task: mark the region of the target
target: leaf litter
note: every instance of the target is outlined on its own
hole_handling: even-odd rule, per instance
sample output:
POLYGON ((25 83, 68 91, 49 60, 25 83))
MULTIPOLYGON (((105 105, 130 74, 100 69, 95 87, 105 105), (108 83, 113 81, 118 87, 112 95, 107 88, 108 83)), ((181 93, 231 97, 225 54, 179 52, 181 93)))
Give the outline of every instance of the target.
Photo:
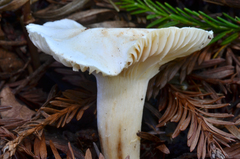
MULTIPOLYGON (((48 158, 53 157, 58 159, 63 158, 86 158, 90 159, 94 158, 105 159, 101 152, 97 131, 96 120, 96 82, 93 76, 89 76, 87 73, 73 72, 36 49, 30 42, 25 31, 25 25, 31 22, 41 23, 62 18, 68 18, 76 20, 88 27, 147 27, 145 15, 131 15, 120 8, 120 13, 107 1, 90 1, 86 0, 81 2, 60 0, 28 1, 12 1, 0 2, 0 10, 10 12, 2 12, 1 17, 2 26, 0 32, 0 93, 0 112, 1 116, 0 123, 1 158, 48 158), (17 14, 24 17, 20 19, 17 14), (9 17, 14 18, 13 22, 9 17)), ((220 46, 221 40, 185 58, 179 58, 161 67, 159 73, 149 81, 147 95, 147 100, 145 105, 143 127, 137 134, 141 139, 141 158, 167 158, 172 157, 185 158, 193 156, 197 158, 227 158, 239 158, 240 154, 239 147, 239 126, 240 94, 239 90, 240 80, 240 58, 239 54, 240 46, 238 41, 234 41, 230 44, 223 47, 220 46), (180 144, 185 142, 187 150, 180 144)))

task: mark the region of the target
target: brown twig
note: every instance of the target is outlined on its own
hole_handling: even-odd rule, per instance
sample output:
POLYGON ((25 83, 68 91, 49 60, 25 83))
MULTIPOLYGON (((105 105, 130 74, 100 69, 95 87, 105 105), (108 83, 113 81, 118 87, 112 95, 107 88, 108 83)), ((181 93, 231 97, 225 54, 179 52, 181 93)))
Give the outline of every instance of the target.
POLYGON ((227 48, 228 53, 229 53, 232 58, 236 63, 239 67, 240 66, 240 62, 233 53, 231 49, 229 48, 227 48))
POLYGON ((27 86, 28 83, 37 76, 46 70, 48 66, 54 62, 54 60, 55 59, 51 58, 47 61, 37 69, 37 70, 27 77, 26 78, 22 83, 22 84, 17 87, 13 92, 15 94, 19 93, 25 86, 27 86))
POLYGON ((24 41, 10 41, 0 40, 0 45, 3 46, 3 45, 10 46, 22 46, 27 44, 27 41, 23 40, 24 41))
POLYGON ((24 24, 28 24, 34 22, 35 20, 32 16, 31 11, 32 13, 31 8, 30 1, 27 1, 23 6, 22 10, 23 12, 23 20, 24 24))
POLYGON ((52 18, 58 18, 67 14, 71 13, 84 7, 84 5, 90 0, 75 0, 70 3, 69 3, 62 7, 54 10, 52 10, 45 12, 37 12, 33 13, 34 16, 40 18, 47 18, 45 19, 52 18))
POLYGON ((39 55, 37 47, 34 45, 28 36, 28 34, 23 20, 21 20, 21 24, 24 35, 27 41, 28 46, 32 62, 31 60, 31 62, 34 70, 35 70, 40 66, 39 55))

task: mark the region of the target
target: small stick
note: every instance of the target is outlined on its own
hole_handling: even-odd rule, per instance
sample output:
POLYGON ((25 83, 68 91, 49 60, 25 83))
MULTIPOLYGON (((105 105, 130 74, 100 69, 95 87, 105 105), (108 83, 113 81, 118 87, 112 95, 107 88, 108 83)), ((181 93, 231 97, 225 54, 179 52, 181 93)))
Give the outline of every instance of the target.
POLYGON ((27 77, 26 78, 22 83, 22 84, 18 86, 14 91, 13 89, 13 94, 16 94, 20 92, 30 81, 40 74, 45 71, 50 64, 53 64, 51 63, 55 61, 53 60, 55 59, 51 58, 42 65, 35 71, 27 77))
POLYGON ((0 44, 1 46, 5 45, 10 46, 22 46, 27 44, 27 41, 26 40, 18 41, 10 41, 0 40, 0 44))

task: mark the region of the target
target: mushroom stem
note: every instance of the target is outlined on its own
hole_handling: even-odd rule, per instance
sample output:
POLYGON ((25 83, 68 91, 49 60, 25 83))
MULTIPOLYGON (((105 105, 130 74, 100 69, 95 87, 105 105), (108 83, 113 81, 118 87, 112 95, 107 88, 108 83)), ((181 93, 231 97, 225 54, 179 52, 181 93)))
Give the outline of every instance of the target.
POLYGON ((95 75, 97 78, 97 86, 98 90, 97 97, 97 113, 98 129, 100 138, 101 146, 105 159, 124 159, 128 156, 132 159, 139 159, 140 153, 140 138, 135 134, 141 130, 141 125, 143 108, 147 87, 149 79, 147 78, 141 79, 137 79, 133 77, 115 76, 112 77, 108 76, 95 75))
POLYGON ((97 113, 98 129, 100 138, 101 146, 105 159, 124 159, 128 156, 133 159, 138 159, 140 155, 140 139, 137 135, 137 132, 141 130, 142 116, 144 102, 148 84, 149 78, 145 76, 144 78, 138 79, 135 77, 125 77, 120 74, 119 76, 103 76, 96 74, 95 75, 97 78, 97 113))

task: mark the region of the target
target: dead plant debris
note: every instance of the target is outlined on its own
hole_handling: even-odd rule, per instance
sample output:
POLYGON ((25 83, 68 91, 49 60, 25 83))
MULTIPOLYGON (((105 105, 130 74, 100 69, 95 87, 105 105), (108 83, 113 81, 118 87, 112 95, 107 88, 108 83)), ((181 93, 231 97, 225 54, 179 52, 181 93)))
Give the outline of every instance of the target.
MULTIPOLYGON (((113 4, 111 0, 97 0, 93 1, 85 0, 31 0, 5 0, 0 2, 1 19, 0 40, 0 146, 1 153, 0 158, 6 159, 29 158, 40 159, 53 158, 60 159, 64 158, 71 159, 105 159, 100 148, 96 122, 96 83, 95 78, 87 73, 75 72, 56 62, 48 56, 38 51, 29 40, 25 29, 25 25, 32 22, 41 24, 45 22, 62 18, 68 18, 73 19, 89 27, 146 27, 148 22, 144 15, 132 15, 113 4)), ((206 47, 185 58, 179 58, 161 67, 159 74, 152 78, 149 83, 143 119, 142 130, 136 133, 141 139, 141 159, 172 158, 209 158, 213 159, 240 158, 240 131, 239 127, 240 121, 240 45, 238 39, 227 45, 220 46, 221 40, 206 47)), ((231 0, 225 1, 203 0, 210 3, 205 3, 204 12, 211 13, 210 7, 215 7, 211 3, 239 8, 239 3, 231 0)), ((192 6, 189 1, 173 1, 180 8, 192 6)), ((202 0, 197 0, 196 3, 203 4, 202 0)), ((233 14, 231 9, 228 14, 233 14)))

